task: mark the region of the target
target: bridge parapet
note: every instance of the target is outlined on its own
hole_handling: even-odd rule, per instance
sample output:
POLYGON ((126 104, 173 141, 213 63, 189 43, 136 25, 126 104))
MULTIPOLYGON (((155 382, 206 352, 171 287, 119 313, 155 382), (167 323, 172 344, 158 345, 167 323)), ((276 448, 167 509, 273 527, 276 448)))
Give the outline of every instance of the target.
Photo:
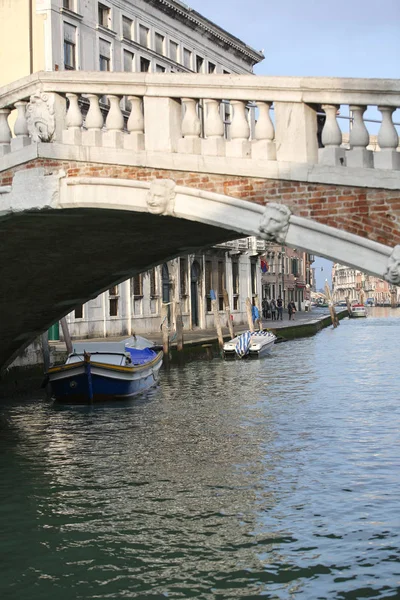
MULTIPOLYGON (((163 156, 178 154, 187 158, 190 170, 198 159, 233 161, 249 171, 254 167, 258 175, 261 169, 264 176, 280 176, 274 165, 291 164, 323 169, 329 166, 344 174, 344 170, 365 169, 382 172, 382 178, 391 171, 398 174, 400 167, 399 138, 393 120, 393 113, 400 105, 400 82, 396 80, 275 77, 259 77, 242 75, 139 74, 72 71, 68 72, 40 72, 0 89, 0 156, 6 157, 36 142, 55 143, 71 148, 98 148, 126 151, 139 157, 148 154, 163 156), (369 106, 376 106, 382 115, 376 152, 368 149, 370 138, 363 115, 369 106), (343 143, 343 135, 338 123, 338 108, 342 105, 350 106, 353 120, 348 145, 343 143), (12 132, 7 118, 14 108, 18 113, 12 132), (318 140, 318 114, 324 123, 318 140)), ((11 164, 7 159, 4 169, 11 164)), ((371 184, 377 186, 376 177, 371 184)), ((180 168, 186 168, 181 160, 180 168)))

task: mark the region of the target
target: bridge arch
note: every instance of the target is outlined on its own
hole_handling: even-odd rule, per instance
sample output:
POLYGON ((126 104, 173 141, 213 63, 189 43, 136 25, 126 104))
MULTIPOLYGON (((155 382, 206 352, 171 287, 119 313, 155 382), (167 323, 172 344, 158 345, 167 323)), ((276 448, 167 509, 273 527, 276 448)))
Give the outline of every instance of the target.
POLYGON ((244 236, 257 236, 276 241, 349 265, 371 274, 384 278, 392 251, 390 247, 295 215, 282 205, 270 203, 265 206, 204 190, 177 185, 172 179, 156 179, 152 181, 91 177, 65 177, 62 173, 45 177, 41 169, 16 172, 12 187, 2 190, 2 210, 0 214, 1 242, 3 260, 1 264, 2 280, 10 282, 12 294, 1 299, 0 308, 3 342, 0 352, 0 364, 7 364, 21 348, 27 345, 53 322, 90 298, 133 275, 176 256, 190 253, 201 248, 244 236), (282 212, 282 222, 274 217, 282 212))

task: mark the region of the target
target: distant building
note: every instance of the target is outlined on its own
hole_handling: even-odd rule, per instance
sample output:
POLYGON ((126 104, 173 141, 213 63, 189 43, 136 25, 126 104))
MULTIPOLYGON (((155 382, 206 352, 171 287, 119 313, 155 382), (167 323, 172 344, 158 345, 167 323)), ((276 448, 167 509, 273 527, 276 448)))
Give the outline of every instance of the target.
POLYGON ((335 302, 344 301, 348 298, 350 302, 354 301, 373 304, 379 306, 391 306, 394 302, 397 306, 400 302, 400 288, 396 286, 392 286, 387 282, 374 276, 366 274, 352 267, 349 267, 338 263, 334 263, 332 269, 332 294, 335 302))

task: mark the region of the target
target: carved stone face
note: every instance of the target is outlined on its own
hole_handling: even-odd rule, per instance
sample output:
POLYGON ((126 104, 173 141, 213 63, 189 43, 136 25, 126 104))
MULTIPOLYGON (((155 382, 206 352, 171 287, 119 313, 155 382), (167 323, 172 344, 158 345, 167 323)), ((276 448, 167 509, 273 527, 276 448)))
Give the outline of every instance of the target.
POLYGON ((290 211, 286 206, 273 203, 269 203, 266 208, 260 224, 260 231, 265 240, 272 241, 276 241, 279 243, 284 243, 288 231, 290 215, 290 211))
POLYGON ((148 209, 150 213, 156 215, 169 214, 173 214, 173 203, 175 196, 175 182, 171 180, 155 180, 151 182, 149 191, 146 200, 148 209))
POLYGON ((390 283, 394 285, 400 285, 400 245, 396 245, 391 255, 388 260, 387 267, 385 274, 385 279, 390 283))

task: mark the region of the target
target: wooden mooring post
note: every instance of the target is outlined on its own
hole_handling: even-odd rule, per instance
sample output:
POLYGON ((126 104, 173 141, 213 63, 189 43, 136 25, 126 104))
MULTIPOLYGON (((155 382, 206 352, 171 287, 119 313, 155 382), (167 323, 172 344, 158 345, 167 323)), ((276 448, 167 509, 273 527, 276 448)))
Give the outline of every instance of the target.
POLYGON ((182 353, 184 347, 183 330, 182 308, 180 300, 175 303, 175 309, 176 329, 176 333, 177 351, 182 353))
POLYGON ((246 306, 247 316, 249 327, 250 332, 254 332, 254 327, 252 311, 252 305, 251 301, 249 297, 247 297, 246 300, 246 306))
POLYGON ((229 299, 228 295, 227 290, 224 289, 223 292, 224 303, 226 314, 228 327, 229 329, 231 339, 235 338, 234 333, 232 317, 230 310, 229 299))
POLYGON ((221 325, 219 312, 218 303, 214 290, 210 290, 211 300, 211 304, 212 310, 214 314, 214 322, 216 329, 219 347, 222 349, 224 343, 221 325))
POLYGON ((170 357, 169 354, 169 325, 168 321, 169 313, 169 305, 164 303, 163 303, 161 307, 161 326, 163 347, 164 359, 164 363, 168 366, 170 357))
POLYGON ((327 280, 325 283, 325 294, 329 307, 330 314, 333 327, 335 328, 339 325, 339 321, 334 307, 330 289, 327 280))
POLYGON ((60 321, 63 333, 63 335, 66 347, 68 354, 70 354, 73 352, 73 348, 71 339, 69 331, 68 324, 66 320, 66 317, 63 317, 60 321))

